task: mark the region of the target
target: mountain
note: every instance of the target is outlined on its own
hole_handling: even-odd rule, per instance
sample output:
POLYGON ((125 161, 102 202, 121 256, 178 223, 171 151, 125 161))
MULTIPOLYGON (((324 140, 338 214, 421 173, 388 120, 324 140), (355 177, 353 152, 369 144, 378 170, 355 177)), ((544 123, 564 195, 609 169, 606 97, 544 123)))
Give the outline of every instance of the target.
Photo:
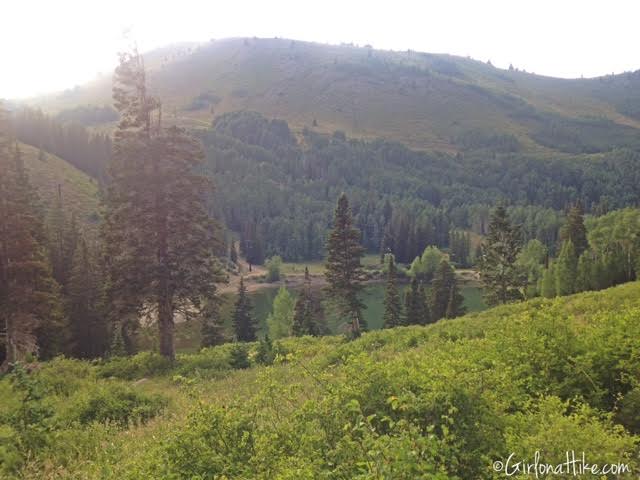
MULTIPOLYGON (((618 146, 637 147, 640 124, 640 71, 591 79, 558 79, 515 70, 503 70, 473 59, 440 54, 384 51, 349 45, 336 46, 282 39, 234 38, 199 44, 178 44, 146 54, 151 90, 163 98, 165 114, 188 126, 208 126, 213 116, 237 110, 250 110, 287 121, 296 132, 308 127, 324 133, 342 130, 351 136, 368 138, 379 137, 398 141, 415 148, 448 151, 461 151, 499 144, 509 151, 591 153, 602 152, 618 146)), ((85 105, 101 106, 111 104, 111 77, 103 76, 92 83, 50 96, 29 101, 55 113, 85 105)))

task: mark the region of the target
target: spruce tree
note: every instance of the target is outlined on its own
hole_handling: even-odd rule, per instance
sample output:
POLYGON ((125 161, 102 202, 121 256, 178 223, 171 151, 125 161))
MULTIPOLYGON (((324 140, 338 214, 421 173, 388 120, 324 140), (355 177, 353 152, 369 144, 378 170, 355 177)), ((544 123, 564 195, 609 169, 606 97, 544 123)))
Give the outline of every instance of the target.
POLYGON ((109 273, 111 313, 119 322, 123 318, 136 319, 147 313, 156 317, 159 330, 160 354, 171 359, 175 358, 174 335, 174 317, 177 310, 187 317, 200 315, 207 303, 215 298, 216 285, 222 278, 214 253, 221 244, 216 234, 219 230, 208 216, 205 201, 211 191, 211 184, 196 171, 204 159, 201 145, 184 130, 175 126, 162 128, 160 101, 148 94, 142 57, 136 52, 122 55, 115 76, 113 94, 116 108, 121 116, 114 137, 114 150, 108 194, 104 235, 106 246, 105 256, 109 273))
POLYGON ((244 278, 241 277, 238 289, 237 298, 235 303, 232 322, 236 340, 242 342, 250 342, 256 340, 256 328, 255 321, 252 315, 252 306, 244 282, 244 278))
POLYGON ((424 325, 430 321, 429 316, 427 311, 427 307, 424 289, 415 275, 411 281, 410 286, 405 295, 405 324, 410 325, 424 325))
POLYGON ((517 226, 512 225, 508 218, 506 208, 500 204, 492 213, 490 220, 488 234, 482 245, 480 258, 478 262, 481 277, 484 287, 484 294, 486 301, 489 305, 503 304, 515 300, 523 299, 523 290, 526 286, 527 281, 526 274, 517 262, 517 258, 522 246, 522 238, 521 229, 517 226))
POLYGON ((563 244, 559 255, 555 264, 556 292, 557 296, 569 295, 575 292, 575 285, 577 269, 577 258, 575 249, 572 240, 566 240, 563 244))
POLYGON ((45 358, 58 352, 55 340, 62 326, 62 310, 59 295, 59 288, 52 276, 45 250, 44 228, 37 207, 34 203, 35 193, 30 185, 18 147, 12 152, 8 121, 0 106, 0 328, 3 333, 6 353, 4 364, 0 367, 3 371, 11 364, 25 358, 27 354, 39 352, 45 358))
POLYGON ((589 248, 589 244, 587 238, 586 228, 584 224, 584 213, 581 204, 579 203, 572 206, 568 211, 566 223, 561 230, 560 235, 561 240, 564 241, 570 240, 573 244, 577 258, 585 251, 589 248))
POLYGON ((353 226, 353 221, 347 197, 344 193, 339 197, 334 216, 334 225, 327 242, 328 257, 326 262, 325 275, 328 285, 326 289, 327 294, 336 301, 340 312, 350 322, 350 329, 353 336, 359 336, 362 329, 367 329, 361 312, 365 306, 358 296, 362 288, 362 282, 364 278, 364 271, 360 261, 364 253, 364 249, 360 243, 360 231, 353 226))
POLYGON ((72 350, 74 355, 81 358, 94 358, 104 356, 109 346, 108 328, 104 311, 103 284, 104 280, 97 261, 84 237, 80 237, 72 263, 69 275, 67 290, 67 308, 71 331, 72 350))
POLYGON ((397 284, 395 263, 393 255, 389 255, 389 260, 387 276, 387 281, 384 302, 384 328, 392 328, 401 325, 402 321, 402 310, 401 299, 397 284))
POLYGON ((430 299, 430 309, 432 320, 435 321, 445 317, 450 318, 464 314, 463 298, 459 291, 455 274, 453 269, 447 260, 443 259, 437 269, 432 284, 430 299))
POLYGON ((305 267, 305 278, 303 288, 296 300, 294 309, 292 329, 292 334, 295 336, 311 335, 316 336, 322 335, 326 329, 324 326, 324 312, 320 301, 313 293, 311 286, 311 281, 308 267, 305 267))
POLYGON ((208 303, 201 316, 201 339, 200 344, 202 348, 211 347, 225 343, 226 339, 224 332, 224 327, 222 323, 218 301, 215 301, 208 303))

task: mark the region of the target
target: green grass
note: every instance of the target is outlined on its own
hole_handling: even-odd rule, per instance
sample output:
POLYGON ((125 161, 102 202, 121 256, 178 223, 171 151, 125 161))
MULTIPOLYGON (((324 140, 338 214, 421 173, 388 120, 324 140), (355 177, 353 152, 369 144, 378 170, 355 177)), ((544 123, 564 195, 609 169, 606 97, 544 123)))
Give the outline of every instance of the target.
MULTIPOLYGON (((291 339, 280 342, 274 366, 253 365, 245 370, 234 370, 230 363, 231 346, 227 345, 180 357, 174 366, 154 355, 142 354, 132 359, 100 363, 56 361, 37 368, 34 377, 50 390, 44 401, 54 410, 53 436, 44 435, 42 445, 21 460, 21 467, 4 477, 54 479, 214 478, 327 478, 496 478, 489 469, 495 460, 504 460, 510 452, 528 460, 539 449, 550 463, 563 461, 566 450, 584 451, 590 463, 626 462, 637 470, 636 446, 640 424, 636 416, 640 359, 637 339, 640 334, 640 283, 636 282, 596 293, 585 293, 552 301, 540 299, 509 305, 424 327, 406 327, 368 333, 352 343, 339 336, 291 339), (164 413, 127 427, 101 422, 84 425, 67 421, 73 417, 72 405, 95 405, 89 398, 108 398, 117 403, 122 416, 134 411, 126 405, 150 405, 157 394, 168 403, 164 413), (123 401, 120 386, 111 390, 110 385, 127 385, 137 393, 132 404, 123 401)), ((10 418, 19 406, 6 378, 0 381, 0 418, 10 418)), ((0 426, 0 441, 17 434, 13 428, 0 426)), ((253 360, 256 346, 250 344, 249 358, 253 360)), ((0 449, 1 456, 13 451, 0 449)))

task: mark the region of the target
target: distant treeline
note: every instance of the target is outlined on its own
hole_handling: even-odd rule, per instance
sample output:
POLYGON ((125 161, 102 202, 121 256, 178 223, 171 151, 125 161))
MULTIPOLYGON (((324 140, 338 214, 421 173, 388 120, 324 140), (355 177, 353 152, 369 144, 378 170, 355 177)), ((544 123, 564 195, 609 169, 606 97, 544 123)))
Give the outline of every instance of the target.
POLYGON ((267 257, 277 254, 290 261, 318 258, 323 255, 323 234, 329 225, 333 201, 343 190, 349 194, 356 224, 362 232, 362 244, 371 252, 392 250, 399 262, 409 262, 429 244, 447 248, 451 230, 471 230, 482 235, 486 233, 490 207, 503 199, 511 204, 509 211, 515 222, 523 225, 525 241, 536 238, 555 252, 564 209, 579 201, 589 213, 602 214, 612 209, 637 204, 640 199, 640 154, 632 150, 616 150, 598 157, 537 157, 515 153, 500 154, 481 150, 457 155, 413 151, 397 143, 382 140, 368 141, 349 139, 341 131, 328 136, 306 129, 298 140, 283 120, 270 120, 253 112, 236 112, 217 117, 211 129, 201 134, 208 156, 207 169, 213 174, 217 188, 216 203, 229 229, 240 232, 244 252, 253 262, 260 263, 267 257))
POLYGON ((94 110, 82 107, 73 111, 67 111, 55 118, 49 116, 38 110, 26 108, 16 110, 13 114, 12 122, 16 137, 21 141, 60 157, 67 161, 79 169, 99 180, 103 181, 111 153, 111 139, 109 135, 90 132, 81 123, 87 124, 85 116, 94 110))

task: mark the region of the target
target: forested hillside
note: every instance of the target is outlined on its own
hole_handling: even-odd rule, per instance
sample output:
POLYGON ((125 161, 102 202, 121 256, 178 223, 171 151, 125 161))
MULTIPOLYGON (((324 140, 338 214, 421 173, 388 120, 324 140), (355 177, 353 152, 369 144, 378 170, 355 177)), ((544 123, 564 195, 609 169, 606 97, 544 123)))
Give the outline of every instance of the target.
MULTIPOLYGON (((411 51, 393 52, 349 45, 333 46, 282 39, 239 38, 213 41, 202 44, 178 44, 146 54, 150 85, 165 101, 165 113, 187 126, 206 126, 213 115, 239 110, 251 110, 288 121, 296 132, 307 126, 327 134, 339 129, 354 137, 382 137, 421 149, 459 151, 488 146, 507 151, 548 151, 582 153, 608 151, 611 147, 638 146, 637 132, 640 125, 640 77, 637 72, 591 79, 566 80, 540 76, 515 69, 501 70, 484 61, 411 51)), ((101 110, 99 115, 84 116, 94 125, 97 117, 110 122, 110 115, 101 109, 111 103, 111 77, 103 76, 95 81, 46 98, 33 99, 30 103, 54 113, 70 110, 73 117, 80 119, 78 107, 101 110)))
POLYGON ((100 219, 100 214, 98 190, 98 181, 94 178, 77 169, 68 162, 55 155, 26 144, 21 143, 19 147, 32 183, 39 195, 45 215, 49 214, 56 204, 59 195, 61 195, 68 216, 74 215, 78 224, 89 231, 96 233, 100 219))
POLYGON ((601 292, 581 294, 552 301, 540 299, 422 327, 414 326, 368 333, 351 343, 341 336, 286 339, 269 346, 264 342, 221 346, 178 357, 174 364, 152 353, 98 362, 58 359, 27 372, 22 366, 0 380, 0 416, 7 419, 0 438, 0 472, 5 478, 90 479, 187 478, 311 478, 478 479, 504 478, 491 467, 511 455, 532 462, 536 449, 542 453, 541 463, 564 463, 567 451, 584 452, 589 464, 626 464, 633 473, 639 468, 635 451, 640 429, 638 410, 640 284, 636 282, 601 292))

